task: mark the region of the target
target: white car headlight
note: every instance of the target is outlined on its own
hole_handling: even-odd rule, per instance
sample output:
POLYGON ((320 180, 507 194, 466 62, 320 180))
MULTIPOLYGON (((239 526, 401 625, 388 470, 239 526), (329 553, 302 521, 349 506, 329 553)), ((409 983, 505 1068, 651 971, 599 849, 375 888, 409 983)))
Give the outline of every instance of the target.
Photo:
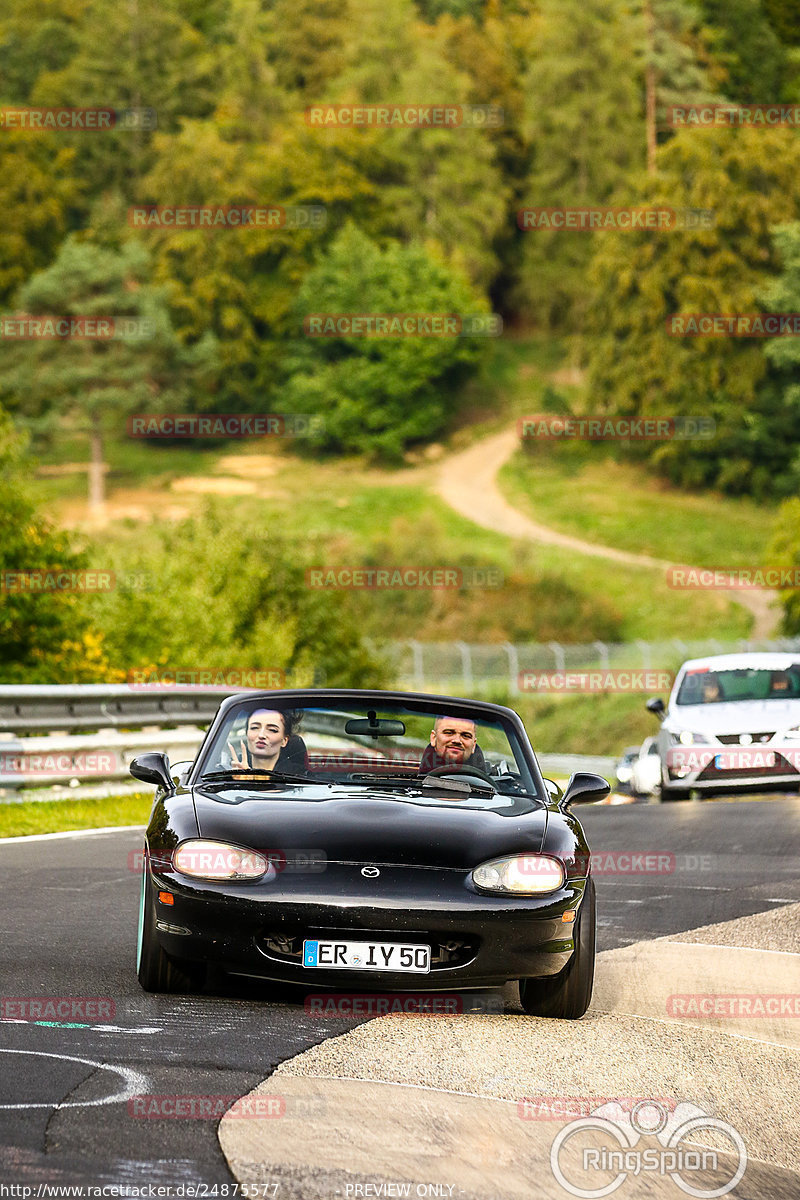
POLYGON ((472 879, 476 887, 484 891, 522 895, 540 895, 554 892, 563 887, 566 877, 563 865, 558 859, 543 855, 530 854, 526 855, 514 855, 491 860, 475 868, 472 872, 472 879))
POLYGON ((173 854, 173 866, 177 871, 194 878, 224 881, 243 881, 274 877, 276 873, 273 864, 263 855, 255 851, 235 846, 219 841, 203 839, 191 839, 182 843, 173 854))
POLYGON ((673 742, 678 742, 683 745, 688 745, 709 744, 709 740, 705 735, 688 730, 682 730, 678 735, 672 734, 673 742))

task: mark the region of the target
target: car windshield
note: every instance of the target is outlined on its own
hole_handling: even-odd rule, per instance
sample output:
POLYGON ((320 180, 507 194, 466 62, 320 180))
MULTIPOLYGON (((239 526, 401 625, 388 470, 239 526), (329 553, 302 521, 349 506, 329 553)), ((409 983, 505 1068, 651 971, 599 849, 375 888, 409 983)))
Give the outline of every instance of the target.
POLYGON ((460 707, 449 713, 414 703, 382 699, 328 703, 323 707, 288 708, 276 698, 274 710, 263 697, 233 706, 202 757, 200 779, 221 786, 233 780, 268 788, 271 780, 331 784, 345 783, 368 791, 391 791, 410 801, 437 804, 459 802, 459 806, 518 810, 522 798, 537 799, 538 792, 514 727, 503 716, 460 707))
POLYGON ((755 668, 714 670, 704 668, 688 671, 682 681, 677 698, 677 705, 692 705, 729 702, 800 699, 800 662, 794 662, 786 667, 777 669, 755 668))

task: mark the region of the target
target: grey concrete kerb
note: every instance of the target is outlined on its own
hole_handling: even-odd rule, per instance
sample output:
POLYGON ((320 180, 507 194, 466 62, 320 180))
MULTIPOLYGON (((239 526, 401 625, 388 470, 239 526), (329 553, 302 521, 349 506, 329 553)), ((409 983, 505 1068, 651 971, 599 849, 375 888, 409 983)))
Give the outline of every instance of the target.
MULTIPOLYGON (((242 1183, 282 1182, 292 1196, 354 1198, 379 1195, 530 1198, 568 1195, 551 1175, 550 1146, 565 1120, 530 1118, 531 1112, 548 1113, 548 1107, 519 1107, 525 1097, 665 1098, 695 1103, 741 1132, 750 1158, 745 1181, 760 1180, 758 1190, 731 1194, 800 1196, 800 1035, 800 1018, 700 1016, 669 998, 729 994, 800 993, 800 955, 661 939, 600 954, 593 1007, 581 1022, 546 1021, 514 1014, 436 1018, 388 1017, 372 1020, 285 1063, 250 1095, 281 1095, 285 1108, 281 1120, 222 1119, 219 1140, 233 1172, 242 1183)), ((672 1180, 655 1177, 618 1191, 614 1195, 680 1196, 672 1180)), ((550 1103, 549 1115, 565 1111, 550 1103)))

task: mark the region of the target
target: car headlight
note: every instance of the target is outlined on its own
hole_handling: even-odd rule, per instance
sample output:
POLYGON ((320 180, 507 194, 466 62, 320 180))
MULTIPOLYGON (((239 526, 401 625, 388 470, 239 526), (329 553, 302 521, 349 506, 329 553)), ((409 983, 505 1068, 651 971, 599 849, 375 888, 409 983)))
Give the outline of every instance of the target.
POLYGON ((564 867, 560 861, 549 856, 539 855, 515 855, 488 861, 472 870, 472 882, 480 890, 521 895, 540 895, 557 891, 563 886, 566 878, 564 867))
POLYGON ((174 851, 172 862, 176 870, 191 877, 209 880, 234 881, 254 880, 276 874, 274 866, 265 856, 255 851, 238 847, 219 841, 203 839, 192 839, 184 842, 174 851))
POLYGON ((679 743, 683 745, 689 745, 710 744, 708 739, 705 735, 687 730, 683 730, 678 734, 670 734, 673 744, 679 743))
POLYGON ((790 739, 800 739, 800 726, 796 726, 787 730, 785 730, 783 736, 790 739))

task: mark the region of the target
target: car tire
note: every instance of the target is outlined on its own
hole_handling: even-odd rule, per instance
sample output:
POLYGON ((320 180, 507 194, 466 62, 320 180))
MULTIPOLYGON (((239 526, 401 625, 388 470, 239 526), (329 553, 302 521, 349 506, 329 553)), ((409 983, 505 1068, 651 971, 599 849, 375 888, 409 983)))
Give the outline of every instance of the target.
POLYGON ((155 993, 183 993, 201 988, 205 980, 206 972, 205 964, 177 962, 165 953, 156 937, 154 904, 146 856, 142 872, 137 959, 137 978, 143 990, 155 993))
POLYGON ((529 1015, 561 1019, 579 1019, 585 1014, 591 1000, 594 976, 596 949, 596 898, 593 880, 588 878, 583 899, 580 907, 575 936, 575 949, 569 964, 555 977, 543 979, 520 979, 520 998, 523 1009, 529 1015))

